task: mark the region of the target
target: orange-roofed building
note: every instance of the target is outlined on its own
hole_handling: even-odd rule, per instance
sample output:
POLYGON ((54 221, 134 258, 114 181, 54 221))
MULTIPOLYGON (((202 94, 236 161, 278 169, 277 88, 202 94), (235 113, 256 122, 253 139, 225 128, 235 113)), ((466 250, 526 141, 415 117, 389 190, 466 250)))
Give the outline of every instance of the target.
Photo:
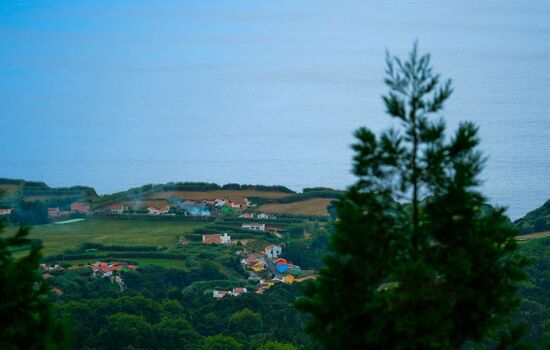
POLYGON ((153 207, 149 207, 147 208, 148 214, 153 215, 157 215, 166 214, 169 212, 170 208, 169 206, 164 206, 166 207, 159 207, 161 208, 153 207))
POLYGON ((208 234, 202 236, 202 243, 205 244, 222 244, 221 234, 208 234))
POLYGON ((75 202, 71 204, 70 208, 71 212, 76 212, 85 214, 90 213, 90 205, 86 203, 82 202, 75 202))

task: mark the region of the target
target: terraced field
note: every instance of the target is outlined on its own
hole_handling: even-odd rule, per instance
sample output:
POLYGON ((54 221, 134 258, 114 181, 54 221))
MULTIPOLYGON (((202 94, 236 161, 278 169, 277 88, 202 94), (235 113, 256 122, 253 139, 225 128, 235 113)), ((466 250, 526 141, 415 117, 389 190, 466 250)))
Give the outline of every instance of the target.
POLYGON ((328 215, 327 207, 333 199, 329 198, 314 198, 301 201, 289 203, 271 203, 262 205, 257 209, 263 212, 275 214, 281 213, 285 213, 297 215, 328 215))

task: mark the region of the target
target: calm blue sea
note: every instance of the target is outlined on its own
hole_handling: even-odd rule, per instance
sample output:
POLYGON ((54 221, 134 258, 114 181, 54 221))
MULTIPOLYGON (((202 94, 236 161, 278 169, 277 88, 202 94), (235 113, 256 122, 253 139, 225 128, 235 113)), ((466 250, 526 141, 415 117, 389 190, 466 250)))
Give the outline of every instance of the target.
POLYGON ((541 205, 550 195, 550 2, 546 0, 480 1, 292 1, 288 0, 266 1, 44 1, 0 1, 0 177, 42 180, 53 186, 92 185, 102 194, 148 183, 175 181, 198 181, 281 184, 298 190, 311 185, 343 188, 353 181, 350 171, 352 131, 363 124, 379 132, 391 124, 381 104, 385 49, 400 55, 407 52, 418 37, 421 49, 431 51, 436 69, 454 80, 456 90, 444 114, 452 128, 461 120, 472 120, 481 126, 482 148, 489 157, 483 189, 493 203, 507 206, 514 219, 541 205))

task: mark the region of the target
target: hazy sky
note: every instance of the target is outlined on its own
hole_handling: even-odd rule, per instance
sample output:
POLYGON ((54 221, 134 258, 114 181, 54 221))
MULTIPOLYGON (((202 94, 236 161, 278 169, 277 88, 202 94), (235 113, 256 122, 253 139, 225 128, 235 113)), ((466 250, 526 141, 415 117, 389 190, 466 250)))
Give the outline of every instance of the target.
POLYGON ((349 146, 354 128, 364 124, 378 131, 390 125, 379 98, 383 91, 384 51, 405 54, 418 37, 421 49, 431 51, 436 69, 455 81, 455 93, 444 114, 452 128, 460 120, 472 120, 481 126, 482 146, 489 158, 484 188, 493 203, 509 206, 511 215, 516 217, 542 204, 550 195, 550 116, 550 1, 261 1, 128 1, 0 1, 0 176, 40 180, 54 186, 93 185, 101 194, 147 183, 174 181, 201 181, 280 184, 297 189, 307 186, 329 186, 342 188, 351 183, 349 146))

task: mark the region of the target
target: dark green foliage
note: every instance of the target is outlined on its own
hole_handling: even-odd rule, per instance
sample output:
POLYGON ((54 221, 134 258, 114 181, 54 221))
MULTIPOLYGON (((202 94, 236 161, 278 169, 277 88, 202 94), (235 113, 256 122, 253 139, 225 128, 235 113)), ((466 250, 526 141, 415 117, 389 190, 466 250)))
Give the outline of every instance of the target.
POLYGON ((327 252, 328 238, 321 235, 316 237, 313 241, 297 241, 286 244, 281 256, 294 264, 299 266, 303 269, 320 269, 323 265, 323 260, 327 252))
POLYGON ((242 344, 230 336, 218 335, 214 335, 216 336, 211 336, 207 337, 205 343, 204 350, 238 350, 242 349, 242 344))
POLYGON ((515 221, 514 223, 518 228, 521 233, 532 233, 537 232, 550 231, 550 200, 548 200, 540 207, 528 213, 522 218, 515 221))
POLYGON ((204 280, 217 280, 224 279, 228 276, 221 272, 221 268, 220 264, 214 261, 206 261, 202 264, 201 269, 201 276, 202 276, 204 280))
MULTIPOLYGON (((31 243, 27 236, 29 232, 29 228, 20 228, 13 237, 0 238, 0 317, 2 325, 0 329, 0 349, 53 349, 66 348, 64 330, 57 322, 53 316, 53 308, 47 298, 49 288, 38 272, 38 268, 41 257, 41 245, 31 243), (31 244, 29 253, 23 257, 16 259, 12 254, 12 249, 31 244)), ((0 235, 4 229, 0 221, 0 235)))
POLYGON ((226 184, 222 186, 222 190, 254 190, 268 192, 274 192, 295 193, 292 190, 284 186, 278 185, 274 185, 270 186, 266 185, 248 185, 244 184, 242 185, 234 183, 226 184))
POLYGON ((294 345, 287 343, 280 342, 274 341, 269 341, 262 345, 259 349, 260 350, 297 350, 297 349, 294 345))
MULTIPOLYGON (((128 287, 123 294, 89 298, 83 291, 91 289, 84 286, 80 289, 67 288, 66 292, 60 300, 60 317, 71 319, 74 326, 73 348, 108 349, 121 349, 131 346, 142 349, 175 349, 222 348, 226 345, 231 348, 256 349, 271 341, 305 346, 309 343, 302 330, 305 318, 290 306, 299 293, 298 286, 275 286, 261 296, 251 292, 239 297, 229 297, 219 300, 212 298, 212 288, 227 289, 242 285, 243 281, 218 280, 208 281, 192 279, 192 273, 153 267, 155 268, 141 268, 134 272, 127 272, 122 275, 128 287)), ((56 285, 65 274, 74 272, 65 271, 61 276, 51 278, 56 285)), ((89 280, 90 285, 102 281, 89 280)), ((108 284, 107 279, 99 279, 108 284)))
POLYGON ((99 349, 122 349, 128 346, 144 349, 198 349, 202 342, 202 338, 185 318, 185 312, 179 303, 169 300, 158 301, 140 296, 125 296, 114 299, 108 298, 85 300, 78 302, 70 302, 63 305, 61 310, 64 316, 73 319, 75 325, 74 332, 74 348, 92 347, 99 349))
POLYGON ((21 201, 12 215, 12 221, 13 221, 21 225, 35 225, 44 224, 48 222, 48 218, 47 207, 43 202, 39 201, 31 201, 33 202, 21 201))
POLYGON ((526 339, 531 343, 535 344, 541 349, 547 349, 550 345, 550 311, 550 237, 546 237, 528 242, 522 244, 521 249, 525 254, 531 258, 532 264, 526 270, 529 276, 529 280, 521 284, 520 293, 522 300, 522 304, 516 316, 516 321, 520 324, 526 325, 526 339))
MULTIPOLYGON (((440 112, 452 91, 450 81, 441 82, 440 76, 432 72, 429 55, 419 56, 416 45, 406 61, 388 55, 385 81, 390 90, 383 98, 388 113, 400 122, 402 128, 386 131, 378 137, 366 128, 360 128, 355 134, 357 141, 353 146, 355 152, 353 170, 358 180, 337 203, 338 221, 320 277, 306 291, 306 297, 296 305, 313 317, 307 329, 325 348, 354 349, 459 349, 465 344, 479 343, 503 330, 519 302, 516 292, 516 283, 524 278, 522 270, 526 262, 517 252, 515 232, 500 209, 489 211, 483 209, 484 197, 477 191, 478 177, 483 165, 483 159, 478 150, 477 128, 472 123, 462 123, 451 138, 446 138, 443 120, 429 120, 432 114, 440 112), (400 206, 401 201, 411 202, 400 206)), ((513 331, 501 340, 512 348, 512 342, 519 339, 513 331)))
POLYGON ((228 324, 228 329, 233 332, 249 335, 260 332, 263 327, 262 319, 260 314, 254 312, 247 308, 245 308, 237 312, 236 312, 230 316, 228 324))

